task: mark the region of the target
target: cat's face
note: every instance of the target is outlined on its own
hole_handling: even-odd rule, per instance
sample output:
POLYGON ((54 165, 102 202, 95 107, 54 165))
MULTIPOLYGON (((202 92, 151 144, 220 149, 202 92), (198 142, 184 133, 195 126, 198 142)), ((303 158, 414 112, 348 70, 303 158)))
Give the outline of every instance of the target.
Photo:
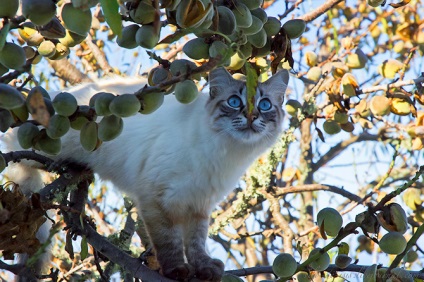
POLYGON ((236 80, 223 68, 218 68, 211 72, 209 76, 210 90, 210 98, 207 104, 207 108, 211 116, 211 127, 220 134, 226 134, 237 140, 247 144, 252 144, 263 141, 273 141, 281 133, 283 117, 282 105, 285 91, 287 87, 289 76, 288 72, 285 70, 278 72, 264 83, 259 83, 255 97, 253 112, 249 115, 247 111, 247 94, 245 82, 236 80))

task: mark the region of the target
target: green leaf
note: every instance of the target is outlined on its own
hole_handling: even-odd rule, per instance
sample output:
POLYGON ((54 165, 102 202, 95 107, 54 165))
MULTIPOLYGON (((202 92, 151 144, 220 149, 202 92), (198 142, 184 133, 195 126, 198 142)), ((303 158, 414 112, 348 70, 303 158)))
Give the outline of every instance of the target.
POLYGON ((80 251, 81 261, 83 261, 86 257, 87 259, 88 253, 88 245, 87 241, 86 236, 82 236, 81 245, 81 253, 80 251))
POLYGON ((256 90, 258 83, 258 76, 256 70, 249 64, 251 63, 247 63, 245 64, 246 72, 246 77, 247 97, 247 109, 249 117, 252 113, 255 105, 255 100, 256 90))
POLYGON ((119 5, 117 1, 118 0, 100 0, 100 2, 104 15, 105 15, 106 21, 114 33, 119 37, 121 37, 122 31, 122 21, 121 16, 119 12, 119 5))

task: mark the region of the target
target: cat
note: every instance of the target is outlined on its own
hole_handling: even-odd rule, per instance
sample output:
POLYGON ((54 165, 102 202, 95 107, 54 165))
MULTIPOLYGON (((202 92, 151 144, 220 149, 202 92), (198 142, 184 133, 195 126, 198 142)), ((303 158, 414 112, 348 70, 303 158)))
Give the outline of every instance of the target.
MULTIPOLYGON (((245 82, 235 79, 223 68, 217 68, 209 73, 209 93, 200 93, 198 98, 189 105, 181 104, 171 95, 167 95, 163 105, 150 115, 137 115, 124 119, 124 129, 120 136, 113 141, 105 142, 94 152, 88 153, 79 145, 79 131, 71 130, 62 140, 62 151, 56 159, 67 159, 87 165, 104 180, 109 180, 124 193, 135 200, 140 214, 145 224, 164 276, 177 280, 184 280, 194 276, 203 281, 220 281, 224 271, 224 264, 219 260, 211 258, 205 251, 205 243, 208 231, 210 213, 214 207, 231 190, 248 167, 255 159, 275 142, 282 132, 283 114, 282 105, 289 78, 287 70, 281 70, 263 83, 258 84, 252 115, 247 115, 246 86, 245 82)), ((88 105, 90 97, 97 92, 105 91, 117 94, 132 93, 141 88, 146 81, 119 78, 79 86, 66 90, 75 96, 80 104, 88 105)), ((22 168, 23 164, 17 164, 11 171, 15 171, 13 180, 31 189, 42 184, 34 168, 22 168)), ((20 150, 14 137, 16 129, 6 134, 4 139, 9 151, 20 150)))

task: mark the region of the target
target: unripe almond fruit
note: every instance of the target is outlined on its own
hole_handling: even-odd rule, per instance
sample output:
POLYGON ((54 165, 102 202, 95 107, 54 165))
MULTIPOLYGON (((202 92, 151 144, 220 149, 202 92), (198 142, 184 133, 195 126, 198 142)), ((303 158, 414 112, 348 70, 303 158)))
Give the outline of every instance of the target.
POLYGON ((401 253, 405 250, 407 242, 402 233, 398 232, 389 232, 382 237, 379 243, 379 245, 382 251, 388 254, 394 254, 396 255, 401 253))
POLYGON ((97 123, 93 121, 89 121, 81 128, 80 133, 80 142, 82 146, 85 150, 90 152, 95 150, 98 146, 99 142, 98 137, 98 127, 97 123))
POLYGON ((135 39, 138 45, 142 47, 147 49, 151 49, 155 47, 159 40, 159 32, 156 32, 155 29, 153 25, 143 25, 137 30, 135 39))
POLYGON ((257 48, 261 48, 265 46, 267 42, 267 37, 266 33, 264 29, 260 29, 257 33, 250 35, 247 36, 248 41, 255 47, 257 48))
POLYGON ((232 11, 235 17, 237 26, 240 28, 248 28, 252 23, 252 16, 250 11, 246 5, 240 2, 235 2, 234 7, 232 11))
POLYGON ((196 60, 205 59, 209 57, 209 44, 207 44, 203 38, 196 38, 186 42, 186 43, 183 47, 183 52, 190 58, 196 60))
POLYGON ((404 67, 404 64, 394 59, 388 59, 378 66, 378 71, 383 77, 391 79, 395 78, 396 74, 404 67))
POLYGON ((19 0, 3 0, 1 1, 0 2, 0 18, 9 17, 7 18, 12 18, 15 16, 19 6, 19 0))
POLYGON ((114 139, 120 135, 123 129, 123 119, 114 115, 109 115, 111 116, 106 116, 102 118, 102 119, 98 125, 98 138, 102 141, 109 141, 114 139))
POLYGON ((138 5, 136 9, 132 9, 130 12, 130 16, 134 21, 135 22, 141 24, 148 24, 153 22, 155 18, 156 10, 151 4, 141 1, 138 5))
POLYGON ((305 51, 305 59, 306 63, 309 67, 313 67, 317 64, 317 60, 318 58, 316 54, 317 53, 315 53, 311 51, 307 51, 306 53, 305 51))
POLYGON ((49 57, 53 56, 56 52, 55 44, 51 41, 49 40, 45 40, 39 45, 38 50, 39 54, 44 57, 49 57))
POLYGON ((54 1, 48 0, 22 0, 22 13, 26 18, 31 20, 34 24, 39 25, 44 25, 48 23, 56 14, 56 6, 54 1))
POLYGON ((60 115, 67 116, 71 116, 76 111, 78 106, 76 98, 71 94, 66 92, 62 92, 57 95, 54 98, 52 102, 54 108, 56 113, 60 115))
POLYGON ((147 93, 142 96, 141 104, 142 104, 141 108, 139 112, 143 114, 149 114, 155 111, 163 104, 164 98, 164 94, 161 92, 155 93, 157 92, 152 92, 154 93, 147 93))
POLYGON ((403 95, 398 95, 398 97, 395 97, 391 99, 391 103, 390 108, 391 112, 397 115, 404 116, 409 115, 411 112, 411 108, 412 104, 409 100, 409 97, 400 97, 403 95))
POLYGON ((341 131, 341 127, 340 127, 339 123, 333 120, 326 120, 323 125, 323 128, 326 133, 331 135, 339 133, 341 131))
MULTIPOLYGON (((318 258, 310 263, 310 267, 317 271, 323 271, 328 268, 328 267, 330 263, 330 258, 327 252, 323 252, 325 253, 320 254, 318 258)), ((319 248, 315 248, 317 249, 314 249, 310 252, 309 257, 311 257, 320 252, 321 249, 319 248)))
POLYGON ((191 80, 186 80, 176 84, 175 90, 174 93, 176 98, 179 102, 184 104, 188 104, 194 101, 198 96, 198 90, 196 84, 191 80))
POLYGON ((279 277, 283 277, 288 278, 292 276, 296 271, 297 269, 297 265, 298 265, 296 261, 292 255, 287 253, 280 253, 274 260, 272 267, 273 272, 279 277))
POLYGON ((70 47, 68 48, 73 47, 77 45, 83 41, 86 37, 86 35, 81 35, 68 30, 66 30, 66 34, 65 37, 61 38, 59 38, 59 42, 65 46, 70 47))
POLYGON ((9 110, 3 109, 0 108, 0 131, 4 133, 5 132, 9 129, 11 125, 15 122, 12 114, 9 110))
POLYGON ((315 82, 316 82, 321 78, 322 70, 320 67, 313 67, 311 68, 310 68, 306 75, 307 78, 315 82))
POLYGON ((338 233, 343 224, 343 220, 339 212, 332 208, 328 207, 319 211, 317 215, 317 223, 321 230, 324 231, 328 235, 333 237, 337 236, 338 233))
POLYGON ((335 259, 335 263, 339 268, 343 269, 347 267, 351 264, 352 260, 352 258, 347 255, 343 254, 338 254, 335 259))
POLYGON ((1 83, 0 84, 0 108, 10 110, 18 108, 24 105, 25 104, 25 100, 20 92, 15 88, 7 84, 1 83))
POLYGON ((350 53, 347 57, 346 65, 350 68, 353 69, 360 69, 365 67, 366 63, 368 60, 368 58, 359 47, 355 51, 355 53, 350 53))
POLYGON ((70 122, 68 118, 64 116, 55 114, 57 115, 50 116, 49 123, 46 129, 46 132, 49 137, 53 139, 57 139, 63 136, 69 131, 70 127, 70 122))
POLYGON ((383 96, 373 96, 370 102, 370 109, 373 114, 377 116, 384 116, 389 114, 390 112, 390 101, 387 97, 383 96))
POLYGON ((133 24, 126 26, 122 29, 122 33, 120 38, 119 36, 116 41, 119 46, 128 49, 132 49, 138 47, 138 45, 136 41, 136 34, 140 26, 136 24, 133 24))
POLYGON ((47 154, 52 155, 57 155, 60 153, 61 149, 61 140, 60 138, 54 139, 50 138, 47 134, 45 130, 41 130, 39 134, 36 138, 37 142, 34 147, 37 147, 42 151, 47 154))
POLYGON ((219 15, 218 24, 218 30, 224 34, 229 35, 233 33, 236 29, 236 19, 232 11, 228 8, 224 6, 219 6, 217 7, 218 17, 219 15))
POLYGON ((2 49, 0 51, 0 64, 1 64, 10 69, 18 69, 23 66, 24 66, 26 61, 26 57, 25 52, 22 47, 14 43, 6 42, 2 49))
POLYGON ((111 101, 109 105, 109 109, 111 113, 119 117, 128 117, 134 115, 140 110, 141 106, 141 105, 138 99, 135 95, 131 94, 123 94, 118 96, 117 96, 111 101))
POLYGON ((65 3, 62 8, 61 16, 66 28, 71 31, 75 33, 83 36, 87 34, 90 29, 91 25, 92 17, 90 9, 85 10, 79 9, 74 7, 72 3, 65 3))
POLYGON ((298 101, 293 99, 289 99, 286 103, 285 108, 286 112, 290 115, 292 116, 296 116, 298 111, 298 109, 302 108, 302 104, 298 101))
POLYGON ((260 19, 264 25, 268 21, 268 17, 267 14, 263 8, 258 8, 251 10, 252 17, 253 16, 254 16, 260 19))
POLYGON ((360 88, 359 87, 359 85, 352 73, 347 73, 343 75, 342 80, 341 79, 342 90, 344 94, 350 97, 352 97, 356 96, 356 89, 360 88))
POLYGON ((298 19, 292 19, 294 20, 290 20, 283 24, 283 27, 287 35, 290 39, 295 39, 300 37, 304 32, 306 28, 306 23, 304 20, 298 19))
POLYGON ((383 5, 381 4, 385 1, 383 0, 367 0, 367 2, 370 6, 375 7, 379 7, 377 6, 383 5))

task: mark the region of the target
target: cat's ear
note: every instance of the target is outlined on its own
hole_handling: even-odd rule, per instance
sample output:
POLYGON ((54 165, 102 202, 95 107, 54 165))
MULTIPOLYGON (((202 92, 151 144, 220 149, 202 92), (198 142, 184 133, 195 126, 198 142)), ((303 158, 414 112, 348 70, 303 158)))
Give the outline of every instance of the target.
POLYGON ((225 68, 221 67, 220 67, 213 70, 209 73, 209 79, 210 96, 212 99, 216 97, 219 93, 232 86, 235 80, 231 75, 225 68))
POLYGON ((283 69, 276 73, 266 81, 262 84, 268 94, 273 95, 279 95, 283 96, 287 88, 288 83, 289 79, 289 73, 287 70, 283 69))

